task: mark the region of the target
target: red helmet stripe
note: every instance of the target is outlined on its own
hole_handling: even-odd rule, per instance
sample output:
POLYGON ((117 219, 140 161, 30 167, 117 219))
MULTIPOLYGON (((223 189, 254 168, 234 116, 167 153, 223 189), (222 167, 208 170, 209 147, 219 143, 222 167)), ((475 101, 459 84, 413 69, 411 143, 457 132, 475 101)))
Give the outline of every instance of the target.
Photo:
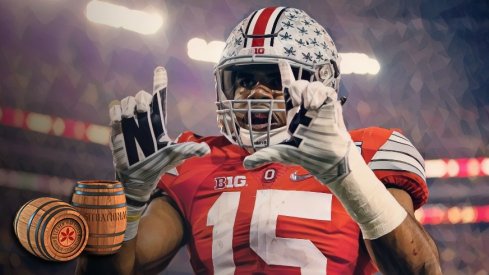
MULTIPOLYGON (((278 21, 282 14, 286 9, 287 8, 281 8, 281 9, 277 14, 277 16, 275 16, 275 20, 274 20, 272 28, 271 33, 275 33, 277 29, 278 21)), ((271 39, 270 46, 274 47, 273 46, 275 37, 272 37, 271 39)))
MULTIPOLYGON (((263 9, 263 10, 259 16, 253 30, 253 35, 264 35, 269 21, 271 16, 273 13, 277 8, 278 7, 270 7, 263 9)), ((264 45, 264 38, 254 38, 251 46, 254 47, 263 47, 264 45)))

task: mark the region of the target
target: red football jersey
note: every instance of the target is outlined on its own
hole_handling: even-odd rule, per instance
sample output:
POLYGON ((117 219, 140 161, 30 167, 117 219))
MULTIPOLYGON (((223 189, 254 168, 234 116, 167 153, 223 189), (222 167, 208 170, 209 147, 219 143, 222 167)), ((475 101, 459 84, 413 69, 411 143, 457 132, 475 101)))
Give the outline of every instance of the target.
MULTIPOLYGON (((328 188, 319 182, 300 166, 292 166, 275 163, 250 171, 243 169, 242 160, 250 154, 240 147, 232 144, 224 137, 199 137, 190 132, 180 135, 179 142, 191 141, 205 142, 211 147, 211 153, 201 158, 191 158, 178 167, 175 175, 167 173, 162 177, 159 185, 177 204, 189 227, 188 243, 193 269, 198 274, 369 274, 375 270, 363 245, 359 227, 349 216, 341 204, 331 193, 328 188)), ((352 137, 367 162, 382 181, 409 191, 417 208, 427 200, 427 189, 424 177, 423 159, 407 139, 396 131, 379 128, 369 128, 351 132, 352 137)))

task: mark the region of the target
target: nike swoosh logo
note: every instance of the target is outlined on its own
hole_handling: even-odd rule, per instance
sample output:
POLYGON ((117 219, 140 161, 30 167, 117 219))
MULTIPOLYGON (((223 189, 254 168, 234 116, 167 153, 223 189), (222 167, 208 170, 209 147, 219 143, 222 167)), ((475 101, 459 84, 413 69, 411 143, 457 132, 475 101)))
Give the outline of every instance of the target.
POLYGON ((290 179, 295 182, 302 181, 308 179, 312 177, 312 175, 308 173, 306 174, 299 175, 296 170, 290 175, 290 179))

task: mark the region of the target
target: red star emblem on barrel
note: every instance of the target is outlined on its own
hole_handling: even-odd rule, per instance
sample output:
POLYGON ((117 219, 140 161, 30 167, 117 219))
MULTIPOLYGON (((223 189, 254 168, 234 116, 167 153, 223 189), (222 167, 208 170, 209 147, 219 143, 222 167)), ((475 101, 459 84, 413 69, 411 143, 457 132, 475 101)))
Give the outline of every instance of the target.
POLYGON ((58 236, 58 240, 61 245, 66 247, 71 245, 75 240, 76 237, 74 228, 70 226, 66 226, 61 230, 59 235, 58 236))

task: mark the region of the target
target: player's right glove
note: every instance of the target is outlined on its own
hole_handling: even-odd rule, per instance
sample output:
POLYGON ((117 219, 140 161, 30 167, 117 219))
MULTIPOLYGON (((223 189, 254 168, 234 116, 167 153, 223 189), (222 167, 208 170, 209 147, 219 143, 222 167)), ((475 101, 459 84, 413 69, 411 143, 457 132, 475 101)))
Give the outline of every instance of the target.
POLYGON ((287 164, 300 165, 311 173, 320 182, 326 185, 342 203, 350 215, 359 225, 365 239, 376 239, 390 232, 400 225, 408 214, 404 209, 387 190, 365 162, 346 129, 342 113, 342 107, 335 90, 320 82, 310 82, 303 80, 296 81, 289 63, 284 60, 279 60, 279 66, 284 93, 286 101, 287 116, 290 138, 284 142, 264 148, 245 158, 243 163, 246 169, 253 169, 271 162, 279 162, 287 164))
POLYGON ((133 239, 136 234, 140 216, 144 210, 152 192, 155 188, 161 175, 170 170, 186 159, 195 156, 201 156, 210 152, 209 146, 204 143, 187 142, 181 143, 173 143, 168 135, 166 127, 166 107, 167 77, 166 70, 162 67, 157 67, 154 72, 153 96, 144 91, 138 92, 135 97, 130 96, 125 98, 119 103, 110 107, 111 129, 111 146, 117 179, 124 185, 128 208, 128 225, 126 232, 125 240, 133 239))
POLYGON ((260 150, 245 158, 244 163, 245 168, 254 168, 270 162, 279 162, 301 166, 307 170, 320 181, 324 184, 329 184, 340 181, 350 173, 349 156, 349 150, 357 150, 345 126, 342 114, 342 107, 335 90, 318 81, 314 82, 303 80, 296 81, 290 65, 287 61, 279 60, 279 67, 286 101, 287 115, 287 121, 290 138, 283 142, 260 150))

